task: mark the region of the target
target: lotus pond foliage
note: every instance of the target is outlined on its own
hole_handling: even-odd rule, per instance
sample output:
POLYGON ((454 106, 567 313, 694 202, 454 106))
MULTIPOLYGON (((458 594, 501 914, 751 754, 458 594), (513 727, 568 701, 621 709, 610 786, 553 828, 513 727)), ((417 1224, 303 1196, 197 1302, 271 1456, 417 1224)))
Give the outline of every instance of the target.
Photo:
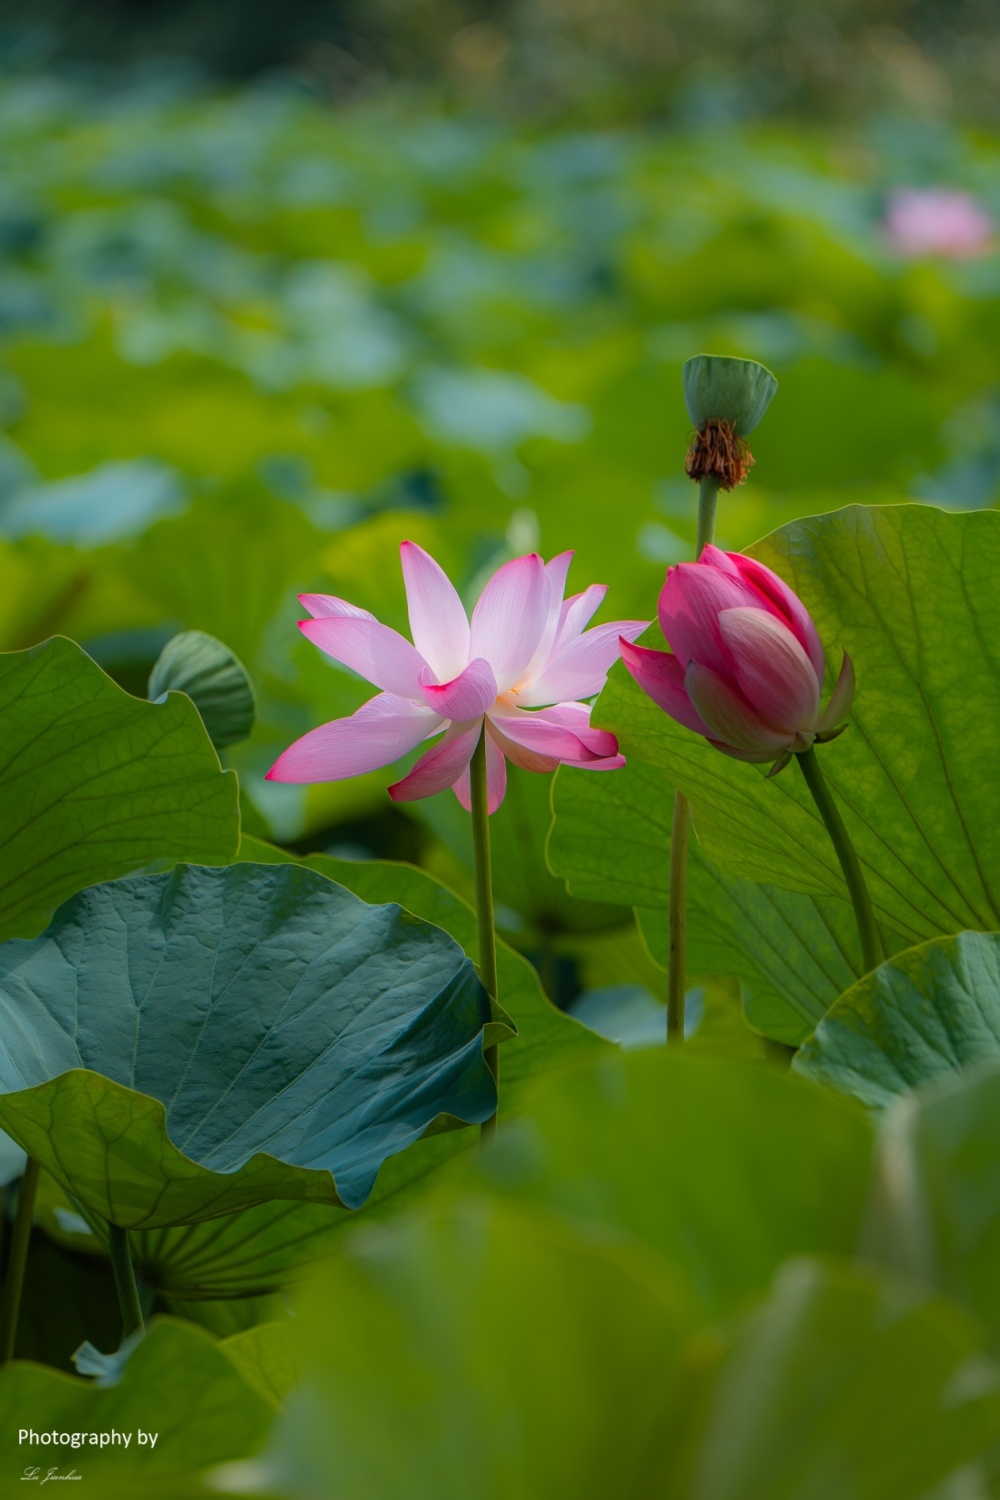
POLYGON ((535 1496, 691 1500, 947 1500, 1000 1495, 1000 960, 1000 595, 996 141, 880 125, 791 143, 761 128, 714 132, 528 130, 399 99, 334 112, 290 84, 103 95, 79 79, 0 79, 5 176, 0 239, 0 1166, 0 1443, 5 1474, 71 1461, 101 1496, 250 1494, 280 1500, 528 1500, 535 1496), (132 1433, 131 1444, 60 1446, 60 1434, 132 1433))

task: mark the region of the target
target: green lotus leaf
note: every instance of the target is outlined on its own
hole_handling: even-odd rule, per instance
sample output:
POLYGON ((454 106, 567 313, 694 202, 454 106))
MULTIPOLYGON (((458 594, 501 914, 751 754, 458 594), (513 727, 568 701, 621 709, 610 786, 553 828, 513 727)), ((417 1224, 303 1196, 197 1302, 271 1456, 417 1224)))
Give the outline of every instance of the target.
MULTIPOLYGON (((244 1296, 278 1287, 339 1244, 354 1214, 317 1203, 274 1202, 255 1205, 223 1219, 185 1227, 134 1231, 130 1237, 134 1259, 145 1282, 175 1297, 244 1296)), ((609 1045, 552 1005, 542 993, 537 973, 531 964, 502 941, 498 943, 498 975, 503 1007, 516 1021, 519 1033, 504 1043, 501 1056, 501 1119, 523 1111, 526 1090, 540 1075, 609 1053, 609 1045)), ((403 862, 342 860, 313 854, 300 862, 372 903, 396 901, 410 913, 447 931, 473 960, 479 955, 476 917, 469 905, 429 873, 403 862)), ((425 1192, 477 1144, 469 1133, 451 1132, 425 1137, 384 1162, 363 1213, 368 1220, 395 1212, 425 1192)), ((295 857, 259 840, 244 837, 239 857, 257 863, 293 864, 295 857)))
POLYGON ((261 1485, 289 1500, 343 1492, 355 1500, 460 1500, 472 1492, 489 1500, 668 1496, 694 1500, 783 1500, 841 1496, 859 1500, 924 1500, 938 1483, 977 1459, 1000 1434, 1000 1392, 977 1325, 947 1300, 894 1275, 832 1257, 786 1261, 771 1292, 730 1323, 700 1325, 669 1264, 638 1245, 553 1222, 540 1211, 469 1196, 420 1216, 408 1215, 378 1237, 359 1234, 303 1296, 288 1335, 301 1352, 304 1378, 278 1419, 258 1469, 261 1485), (504 1297, 484 1297, 482 1288, 501 1283, 504 1297))
POLYGON ((1000 935, 971 932, 933 941, 904 951, 856 983, 836 1003, 797 1056, 795 1066, 802 1073, 856 1095, 871 1106, 882 1107, 898 1095, 936 1079, 973 1069, 979 1064, 1000 1059, 1000 935))
POLYGON ((0 656, 0 714, 4 736, 0 754, 0 938, 39 933, 56 905, 83 887, 128 873, 160 857, 220 864, 233 857, 239 840, 238 790, 235 775, 220 772, 219 761, 194 706, 181 695, 169 695, 162 704, 151 704, 126 694, 73 642, 57 637, 29 650, 0 656))
POLYGON ((950 1076, 927 1088, 896 1100, 882 1121, 878 1197, 872 1217, 873 1247, 878 1256, 917 1280, 934 1283, 973 1311, 991 1333, 995 1352, 1000 1346, 1000 1283, 996 1275, 1000 1246, 1000 1064, 984 1064, 970 1077, 950 1076))
POLYGON ((220 1345, 247 1383, 275 1408, 279 1407, 295 1384, 298 1373, 296 1361, 292 1351, 288 1321, 260 1323, 222 1340, 220 1345))
POLYGON ((589 1240, 521 1206, 473 1198, 394 1221, 379 1237, 357 1235, 302 1294, 291 1334, 306 1377, 275 1426, 275 1448, 260 1458, 263 1484, 289 1500, 339 1493, 357 1500, 455 1500, 474 1492, 491 1500, 551 1496, 665 1496, 673 1444, 662 1440, 685 1337, 693 1322, 674 1277, 642 1247, 589 1240))
POLYGON ((678 1491, 688 1500, 788 1500, 851 1495, 852 1500, 919 1500, 962 1493, 941 1482, 969 1477, 966 1471, 1000 1435, 1000 1388, 995 1367, 986 1359, 982 1328, 947 1298, 883 1271, 834 1259, 800 1259, 785 1264, 768 1299, 747 1316, 714 1376, 701 1423, 687 1485, 678 1491))
POLYGON ((168 691, 185 692, 195 704, 214 746, 218 750, 247 738, 253 730, 256 708, 254 691, 246 669, 232 651, 216 638, 201 631, 184 631, 172 637, 164 647, 150 674, 147 697, 156 702, 168 691))
POLYGON ((789 1256, 830 1252, 849 1254, 857 1244, 868 1195, 874 1146, 873 1125, 857 1105, 772 1068, 672 1054, 670 1049, 611 1056, 537 1089, 529 1115, 483 1156, 480 1173, 496 1191, 599 1225, 604 1233, 625 1230, 667 1259, 684 1278, 705 1315, 719 1316, 768 1285, 781 1262, 789 1256), (734 1254, 733 1225, 739 1224, 739 1254, 734 1254))
POLYGON ((483 1056, 484 1035, 503 1034, 469 960, 450 937, 393 905, 371 906, 314 872, 300 868, 244 865, 215 870, 182 865, 169 875, 137 877, 92 888, 66 903, 42 937, 0 947, 0 998, 8 1039, 0 1065, 0 1124, 92 1213, 124 1227, 154 1227, 209 1219, 274 1197, 356 1207, 368 1196, 382 1161, 414 1141, 440 1116, 478 1123, 493 1113, 496 1090, 483 1056))
POLYGON ((75 1468, 83 1490, 91 1480, 96 1494, 146 1494, 146 1484, 162 1476, 191 1474, 205 1467, 248 1456, 261 1447, 273 1417, 273 1405, 242 1377, 236 1364, 206 1332, 170 1318, 156 1318, 131 1353, 118 1384, 101 1389, 91 1381, 19 1360, 0 1371, 0 1461, 7 1476, 23 1476, 29 1466, 56 1467, 62 1475, 75 1468), (18 1441, 21 1429, 42 1433, 128 1433, 130 1444, 41 1445, 18 1441), (157 1434, 156 1444, 139 1443, 138 1432, 157 1434))

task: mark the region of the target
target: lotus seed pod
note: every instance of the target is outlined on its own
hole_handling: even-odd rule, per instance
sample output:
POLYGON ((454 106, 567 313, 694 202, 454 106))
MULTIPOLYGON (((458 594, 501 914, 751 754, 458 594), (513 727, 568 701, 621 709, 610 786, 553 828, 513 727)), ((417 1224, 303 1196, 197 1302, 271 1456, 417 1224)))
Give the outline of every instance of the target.
POLYGON ((737 437, 746 437, 759 424, 779 385, 772 373, 756 360, 702 354, 689 359, 683 366, 683 385, 685 401, 691 422, 700 431, 711 420, 727 423, 737 437))

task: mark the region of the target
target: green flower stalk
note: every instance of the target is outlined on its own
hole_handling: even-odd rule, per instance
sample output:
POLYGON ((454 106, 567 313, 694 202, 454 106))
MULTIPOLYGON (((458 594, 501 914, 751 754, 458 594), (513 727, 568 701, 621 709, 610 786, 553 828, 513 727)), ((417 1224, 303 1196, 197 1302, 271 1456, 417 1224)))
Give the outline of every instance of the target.
MULTIPOLYGON (((684 399, 696 435, 686 457, 686 473, 699 484, 696 561, 713 542, 718 492, 743 483, 754 460, 745 438, 758 425, 777 389, 777 380, 763 365, 751 360, 702 354, 686 361, 682 372, 684 399)), ((688 801, 679 790, 675 795, 671 837, 668 904, 669 946, 667 997, 667 1042, 683 1042, 686 983, 686 898, 690 811, 688 801)), ((621 650, 627 666, 645 687, 630 662, 629 652, 646 653, 623 640, 621 650)))

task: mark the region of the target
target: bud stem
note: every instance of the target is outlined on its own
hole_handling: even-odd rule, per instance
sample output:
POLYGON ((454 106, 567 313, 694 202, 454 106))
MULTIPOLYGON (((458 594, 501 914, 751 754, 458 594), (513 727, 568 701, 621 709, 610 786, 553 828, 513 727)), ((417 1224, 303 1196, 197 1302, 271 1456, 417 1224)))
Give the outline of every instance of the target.
POLYGON ((814 749, 796 755, 812 797, 833 843, 847 886, 858 926, 864 971, 869 972, 884 962, 885 952, 861 866, 847 830, 822 771, 814 749))
MULTIPOLYGON (((668 915, 669 948, 667 994, 667 1043, 683 1043, 686 982, 686 912, 687 866, 690 819, 688 801, 678 790, 675 794, 671 836, 669 878, 668 915)), ((719 483, 718 476, 709 474, 700 477, 696 553, 696 560, 706 547, 713 542, 719 483)))

